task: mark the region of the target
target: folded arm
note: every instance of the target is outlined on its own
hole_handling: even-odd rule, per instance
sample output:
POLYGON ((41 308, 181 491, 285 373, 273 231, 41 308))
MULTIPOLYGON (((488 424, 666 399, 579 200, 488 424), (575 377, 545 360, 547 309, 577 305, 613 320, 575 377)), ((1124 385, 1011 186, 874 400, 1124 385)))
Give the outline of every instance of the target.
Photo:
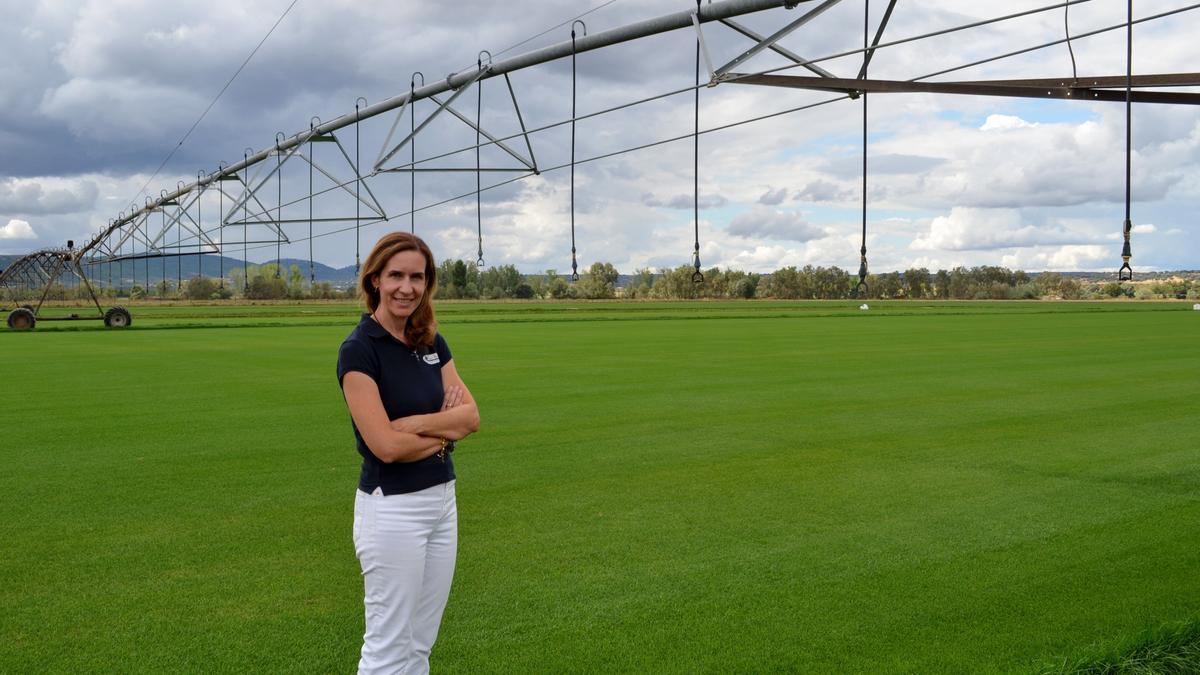
POLYGON ((415 462, 437 453, 442 449, 442 439, 433 434, 425 434, 395 429, 389 421, 375 381, 363 372, 351 371, 343 377, 342 388, 352 418, 361 436, 372 453, 385 463, 400 462, 415 462))
POLYGON ((475 401, 456 370, 453 359, 444 365, 441 370, 445 394, 442 408, 439 412, 408 416, 392 420, 391 427, 395 431, 423 436, 459 440, 478 430, 480 425, 479 411, 475 401))

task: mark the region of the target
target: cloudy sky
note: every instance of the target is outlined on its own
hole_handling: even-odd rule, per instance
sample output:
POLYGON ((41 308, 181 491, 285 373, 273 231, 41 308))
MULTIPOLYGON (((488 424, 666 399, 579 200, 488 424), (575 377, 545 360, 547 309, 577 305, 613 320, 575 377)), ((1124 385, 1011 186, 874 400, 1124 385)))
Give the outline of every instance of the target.
MULTIPOLYGON (((268 147, 277 135, 307 130, 314 116, 326 120, 352 112, 358 97, 374 103, 407 91, 414 70, 426 73, 430 82, 471 66, 486 48, 499 60, 570 38, 569 19, 582 14, 591 33, 694 7, 685 0, 527 0, 515 12, 512 4, 463 0, 458 3, 299 1, 183 145, 175 148, 292 0, 1 2, 7 20, 0 25, 0 254, 22 253, 68 240, 86 241, 147 194, 138 192, 173 149, 175 154, 149 186, 149 195, 268 147)), ((994 263, 1024 270, 1115 270, 1124 215, 1124 105, 888 93, 869 97, 868 254, 874 271, 994 263)), ((849 99, 703 134, 699 145, 701 259, 704 265, 768 271, 785 265, 836 265, 857 270, 862 205, 861 102, 849 99)), ((693 147, 690 138, 581 164, 575 169, 575 231, 581 265, 612 261, 623 272, 689 263, 693 246, 693 147)), ((1133 221, 1134 269, 1200 268, 1200 110, 1191 106, 1134 106, 1133 221)), ((334 266, 353 265, 358 237, 363 248, 388 229, 409 229, 428 237, 440 257, 476 258, 475 172, 421 172, 416 177, 417 208, 446 202, 408 216, 411 194, 409 173, 383 173, 367 179, 390 220, 362 228, 357 237, 351 222, 321 222, 314 226, 315 259, 334 266)), ((513 263, 526 272, 570 268, 570 174, 565 168, 485 190, 480 199, 484 257, 489 264, 513 263)), ((577 111, 584 115, 690 86, 695 58, 695 31, 683 31, 578 55, 577 111)), ((1062 38, 1063 9, 880 50, 871 65, 871 77, 909 79, 1062 38)), ((575 156, 581 160, 687 134, 693 128, 691 91, 579 121, 575 156)), ((700 90, 702 129, 719 127, 837 97, 834 94, 728 84, 700 90)), ((1134 73, 1193 72, 1200 11, 1190 11, 1135 27, 1134 73)), ((1045 2, 980 3, 965 0, 899 2, 884 41, 918 35, 1043 5, 1045 2)), ((569 59, 510 75, 526 124, 531 130, 566 121, 572 111, 569 59)), ((795 53, 814 59, 862 47, 863 0, 844 0, 780 43, 795 53)), ((1065 44, 1002 59, 934 79, 1071 77, 1072 62, 1065 44)), ((279 208, 284 220, 308 218, 308 164, 293 159, 260 193, 264 208, 279 208)), ((1078 76, 1124 74, 1124 31, 1073 41, 1078 76)), ((418 159, 474 145, 476 132, 448 114, 438 117, 416 140, 418 159)), ((519 130, 503 78, 486 80, 482 88, 482 126, 497 137, 519 130)), ((378 157, 394 113, 361 122, 337 133, 351 158, 358 141, 364 166, 378 157)), ((1094 0, 1070 7, 1069 26, 1074 35, 1122 22, 1125 1, 1094 0)), ((562 124, 531 136, 536 162, 544 169, 568 163, 570 129, 562 124)), ((723 64, 751 43, 730 29, 711 23, 703 28, 713 60, 723 64)), ((816 3, 767 11, 738 20, 763 34, 770 34, 816 3)), ((339 189, 312 200, 316 218, 354 217, 354 197, 339 189)), ((313 144, 314 160, 340 181, 354 174, 333 144, 313 144)), ((228 254, 241 257, 243 234, 254 243, 277 236, 264 229, 230 227, 223 234, 228 254)), ((288 225, 283 257, 308 257, 308 222, 288 225)), ((430 160, 421 166, 474 168, 474 150, 430 160)), ((214 228, 220 195, 208 192, 193 217, 214 228)), ((1137 2, 1135 17, 1187 6, 1184 0, 1137 2)), ((838 76, 855 77, 861 55, 823 61, 838 76)), ((516 167, 516 161, 492 146, 480 153, 485 168, 516 167)), ((738 67, 743 73, 788 63, 769 52, 738 67)), ((265 262, 275 256, 275 244, 245 244, 249 259, 265 262)), ((476 91, 466 92, 454 105, 472 118, 476 91)), ((523 174, 487 171, 484 187, 523 174)), ((418 124, 435 106, 424 100, 415 106, 418 124)), ((318 172, 313 187, 320 193, 333 182, 318 172)), ((887 4, 871 1, 872 26, 887 4)), ((409 161, 405 147, 389 165, 409 161)))

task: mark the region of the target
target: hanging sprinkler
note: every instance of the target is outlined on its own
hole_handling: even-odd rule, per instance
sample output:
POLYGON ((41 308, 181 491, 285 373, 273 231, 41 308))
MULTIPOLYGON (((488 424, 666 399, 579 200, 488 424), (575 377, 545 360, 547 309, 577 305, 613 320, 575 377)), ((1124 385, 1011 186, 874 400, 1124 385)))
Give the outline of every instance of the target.
POLYGON ((1132 281, 1133 273, 1130 265, 1131 255, 1131 244, 1130 240, 1132 228, 1131 216, 1131 100, 1132 56, 1132 0, 1127 2, 1127 70, 1126 93, 1126 141, 1125 174, 1125 217, 1123 227, 1123 233, 1124 241, 1121 255, 1123 263, 1118 272, 1118 281, 1132 281))
POLYGON ((572 22, 570 35, 572 47, 571 58, 572 85, 571 90, 571 132, 570 183, 571 247, 571 277, 572 283, 579 280, 575 234, 575 176, 576 154, 577 88, 576 65, 576 41, 577 35, 574 24, 579 24, 582 29, 582 35, 587 36, 586 24, 581 20, 577 19, 572 22))

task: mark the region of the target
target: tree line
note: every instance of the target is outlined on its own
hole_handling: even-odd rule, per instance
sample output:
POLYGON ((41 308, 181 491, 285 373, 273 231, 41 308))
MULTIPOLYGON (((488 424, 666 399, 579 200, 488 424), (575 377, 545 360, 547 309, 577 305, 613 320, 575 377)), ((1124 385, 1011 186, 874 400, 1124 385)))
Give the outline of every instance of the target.
MULTIPOLYGON (((522 274, 512 264, 481 268, 465 260, 445 260, 438 266, 438 299, 756 299, 1016 299, 1189 298, 1200 299, 1200 282, 1182 279, 1135 283, 1087 282, 1052 271, 1034 275, 997 266, 958 267, 933 271, 923 268, 867 275, 865 293, 856 293, 857 275, 835 266, 788 266, 765 275, 715 267, 703 271, 703 282, 693 282, 694 268, 687 265, 671 268, 637 270, 622 287, 618 283, 622 277, 610 262, 594 262, 575 280, 551 268, 540 274, 522 274)), ((297 264, 284 269, 274 262, 234 269, 223 279, 196 275, 177 288, 173 280, 164 279, 147 289, 137 285, 122 289, 94 285, 99 295, 113 297, 213 300, 237 298, 252 300, 346 299, 355 297, 355 287, 339 288, 326 281, 312 283, 297 264)), ((83 299, 88 296, 82 285, 66 286, 56 284, 47 297, 58 300, 83 299)), ((12 289, 3 289, 4 299, 17 299, 12 289)))

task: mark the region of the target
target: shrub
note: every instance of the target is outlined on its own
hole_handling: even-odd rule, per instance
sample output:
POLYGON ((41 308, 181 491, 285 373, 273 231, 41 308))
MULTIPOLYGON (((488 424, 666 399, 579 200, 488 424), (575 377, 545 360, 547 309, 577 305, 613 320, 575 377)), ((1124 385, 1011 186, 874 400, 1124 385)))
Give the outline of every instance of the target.
POLYGON ((211 298, 217 290, 217 283, 211 278, 200 276, 196 276, 186 282, 184 290, 184 297, 190 300, 203 300, 211 298))

